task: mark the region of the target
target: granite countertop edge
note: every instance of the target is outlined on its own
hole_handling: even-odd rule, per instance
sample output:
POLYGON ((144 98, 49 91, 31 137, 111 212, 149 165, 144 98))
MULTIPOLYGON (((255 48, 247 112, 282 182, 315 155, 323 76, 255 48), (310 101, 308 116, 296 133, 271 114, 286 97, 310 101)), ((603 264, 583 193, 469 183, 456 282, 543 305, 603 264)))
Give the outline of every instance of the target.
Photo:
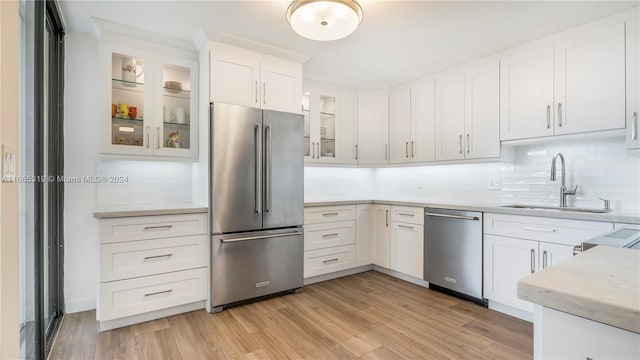
POLYGON ((325 201, 309 201, 305 202, 305 207, 369 204, 378 204, 402 206, 439 208, 446 209, 468 211, 475 211, 491 213, 530 216, 554 218, 577 220, 609 222, 636 224, 640 224, 640 211, 614 211, 607 213, 588 213, 568 211, 546 210, 512 208, 502 207, 509 204, 465 204, 412 201, 404 200, 329 200, 325 201))

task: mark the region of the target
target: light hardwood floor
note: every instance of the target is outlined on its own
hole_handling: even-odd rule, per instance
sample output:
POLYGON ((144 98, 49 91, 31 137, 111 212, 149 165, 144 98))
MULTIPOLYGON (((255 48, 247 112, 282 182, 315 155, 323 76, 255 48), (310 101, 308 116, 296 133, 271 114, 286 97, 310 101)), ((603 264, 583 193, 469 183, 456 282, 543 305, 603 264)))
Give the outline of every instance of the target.
POLYGON ((303 293, 283 296, 226 310, 214 315, 202 310, 100 333, 96 332, 95 311, 67 315, 51 355, 51 359, 235 359, 438 359, 531 359, 533 341, 531 324, 453 297, 414 285, 377 272, 371 271, 304 287, 303 293))

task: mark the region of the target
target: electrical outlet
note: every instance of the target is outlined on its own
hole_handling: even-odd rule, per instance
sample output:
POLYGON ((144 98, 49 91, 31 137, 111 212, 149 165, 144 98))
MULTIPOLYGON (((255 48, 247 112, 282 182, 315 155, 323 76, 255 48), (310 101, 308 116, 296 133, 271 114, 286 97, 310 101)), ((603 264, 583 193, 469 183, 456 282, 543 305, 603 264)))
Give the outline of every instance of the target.
POLYGON ((489 180, 489 184, 488 189, 491 190, 500 190, 501 188, 501 179, 499 178, 492 178, 489 180))

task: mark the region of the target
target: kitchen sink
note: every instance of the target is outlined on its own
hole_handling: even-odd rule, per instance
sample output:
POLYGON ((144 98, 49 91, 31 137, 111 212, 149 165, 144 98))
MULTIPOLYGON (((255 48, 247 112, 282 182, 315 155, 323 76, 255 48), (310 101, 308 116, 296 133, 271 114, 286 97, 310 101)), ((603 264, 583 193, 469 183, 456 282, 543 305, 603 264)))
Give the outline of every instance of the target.
POLYGON ((585 208, 567 207, 551 206, 533 205, 516 204, 512 205, 506 205, 500 206, 505 208, 526 209, 535 209, 546 210, 569 211, 578 212, 593 213, 607 213, 612 211, 611 209, 607 209, 601 208, 602 209, 585 208))

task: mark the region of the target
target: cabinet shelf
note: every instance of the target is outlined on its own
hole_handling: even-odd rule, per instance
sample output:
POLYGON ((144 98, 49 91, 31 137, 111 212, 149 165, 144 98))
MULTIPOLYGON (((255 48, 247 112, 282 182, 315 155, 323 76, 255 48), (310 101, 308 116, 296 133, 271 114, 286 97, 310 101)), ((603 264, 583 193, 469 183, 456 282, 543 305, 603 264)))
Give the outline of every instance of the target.
POLYGON ((191 96, 191 92, 187 90, 180 90, 171 88, 163 87, 163 95, 164 97, 168 97, 182 99, 189 100, 191 96))
POLYGON ((115 89, 133 92, 143 93, 144 91, 144 83, 141 83, 126 81, 118 79, 112 79, 112 88, 115 89))
POLYGON ((174 126, 189 127, 190 125, 190 123, 184 123, 184 124, 172 122, 163 122, 164 125, 174 126))
POLYGON ((144 119, 134 119, 126 118, 112 117, 112 122, 124 125, 128 125, 141 126, 143 125, 144 119))

